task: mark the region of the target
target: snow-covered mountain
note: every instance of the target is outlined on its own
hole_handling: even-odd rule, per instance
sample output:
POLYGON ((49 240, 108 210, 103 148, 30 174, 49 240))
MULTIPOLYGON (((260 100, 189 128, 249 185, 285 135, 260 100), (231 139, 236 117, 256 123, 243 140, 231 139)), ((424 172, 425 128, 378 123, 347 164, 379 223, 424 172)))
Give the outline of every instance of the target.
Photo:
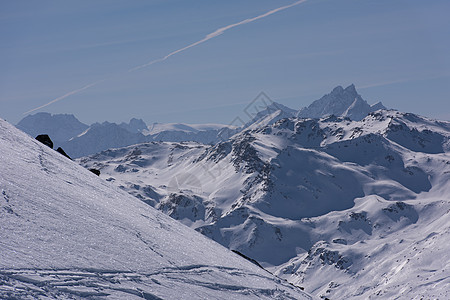
POLYGON ((380 102, 371 106, 357 93, 355 87, 351 85, 345 89, 337 87, 329 94, 314 102, 308 107, 298 111, 272 101, 263 92, 259 95, 256 102, 252 103, 246 112, 250 117, 250 121, 240 127, 218 124, 193 124, 173 123, 163 124, 155 123, 149 126, 142 120, 134 118, 128 123, 117 124, 108 122, 96 123, 90 126, 81 123, 72 115, 40 113, 28 116, 18 123, 17 127, 34 137, 40 134, 49 134, 57 146, 62 146, 69 156, 76 158, 112 148, 116 148, 131 145, 138 143, 155 141, 164 142, 196 142, 204 144, 215 144, 226 140, 235 134, 245 129, 254 129, 273 124, 279 120, 297 116, 307 118, 318 118, 330 115, 348 117, 354 120, 360 120, 370 112, 385 108, 380 102))
POLYGON ((69 156, 75 158, 87 155, 111 148, 116 148, 145 142, 152 139, 149 139, 140 132, 131 132, 122 126, 115 123, 104 122, 102 123, 96 123, 92 125, 82 133, 61 144, 62 146, 69 156))
POLYGON ((304 285, 308 291, 321 297, 363 299, 374 297, 411 299, 430 298, 446 299, 450 297, 450 246, 447 242, 450 236, 450 122, 432 120, 412 114, 380 110, 371 113, 360 121, 353 121, 348 118, 331 116, 319 119, 281 119, 273 124, 244 130, 230 139, 212 146, 195 143, 150 143, 105 151, 79 160, 82 165, 101 169, 102 177, 142 200, 227 247, 256 260, 263 266, 294 283, 304 285))
POLYGON ((118 125, 123 128, 132 133, 142 133, 149 129, 145 122, 141 119, 132 118, 129 122, 129 123, 122 122, 122 123, 118 125))
POLYGON ((240 130, 240 129, 230 125, 212 124, 184 124, 180 123, 174 124, 170 123, 168 124, 153 124, 149 129, 149 133, 148 137, 151 137, 153 141, 183 142, 186 141, 196 142, 204 144, 215 144, 220 140, 222 136, 229 136, 234 134, 240 130))
POLYGON ((268 125, 274 124, 276 122, 282 119, 289 118, 296 116, 297 111, 281 104, 276 102, 268 102, 266 106, 254 116, 251 121, 244 125, 242 129, 253 129, 268 125))
POLYGON ((128 124, 124 122, 119 124, 107 122, 99 123, 95 123, 90 126, 84 124, 80 122, 72 115, 58 114, 52 115, 48 113, 40 113, 28 116, 19 122, 16 127, 34 137, 40 134, 48 134, 51 138, 57 147, 61 146, 72 158, 76 158, 99 152, 106 149, 123 147, 139 143, 155 141, 172 141, 176 142, 191 141, 207 144, 213 144, 220 140, 225 136, 231 136, 240 130, 234 126, 217 124, 191 124, 175 123, 161 124, 155 123, 149 126, 141 119, 132 118, 128 124))
POLYGON ((132 119, 129 124, 124 123, 120 124, 106 122, 93 124, 86 130, 82 133, 61 144, 65 151, 73 158, 77 158, 102 151, 107 149, 116 148, 147 142, 158 141, 172 141, 177 142, 192 141, 204 144, 215 144, 222 135, 232 135, 238 131, 230 126, 214 126, 200 125, 193 127, 186 124, 176 124, 179 126, 168 126, 164 129, 156 130, 153 126, 143 130, 143 124, 142 120, 136 120, 139 122, 133 122, 137 119, 132 119), (199 126, 199 130, 194 128, 199 126))
POLYGON ((220 130, 225 127, 234 128, 233 126, 228 126, 221 124, 196 124, 174 123, 154 123, 148 126, 148 130, 146 134, 154 136, 163 132, 172 132, 176 131, 196 133, 202 131, 216 131, 220 130))
POLYGON ((256 265, 143 203, 42 144, 0 119, 0 254, 0 299, 244 299, 313 299, 308 294, 282 280, 276 278, 256 265))
POLYGON ((29 115, 22 119, 16 126, 18 128, 32 136, 35 137, 40 134, 48 134, 56 145, 59 146, 63 143, 85 131, 89 126, 82 123, 71 114, 57 114, 53 115, 49 113, 41 112, 33 115, 29 115))
POLYGON ((297 116, 301 118, 319 118, 331 115, 338 116, 347 117, 353 120, 360 120, 367 116, 371 112, 381 109, 386 109, 381 102, 371 105, 370 105, 358 94, 354 85, 353 84, 345 88, 339 86, 333 89, 331 93, 325 95, 321 98, 315 101, 307 107, 303 108, 298 111, 297 116))

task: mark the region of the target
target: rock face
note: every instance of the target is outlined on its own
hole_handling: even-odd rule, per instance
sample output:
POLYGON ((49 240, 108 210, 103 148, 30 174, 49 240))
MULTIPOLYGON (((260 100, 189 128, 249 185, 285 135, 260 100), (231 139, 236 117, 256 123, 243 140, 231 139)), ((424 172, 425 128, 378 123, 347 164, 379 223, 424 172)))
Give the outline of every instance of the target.
POLYGON ((132 133, 140 133, 148 129, 148 127, 146 123, 141 119, 132 118, 128 124, 124 122, 118 125, 121 127, 132 133))
POLYGON ((359 121, 368 115, 368 113, 381 109, 387 109, 379 102, 371 106, 358 94, 354 85, 353 84, 345 88, 339 86, 334 88, 332 92, 315 101, 309 106, 298 111, 297 116, 301 118, 319 118, 331 115, 345 117, 359 121))
POLYGON ((92 168, 90 168, 89 171, 90 171, 95 174, 95 175, 100 176, 101 173, 100 170, 92 168))
POLYGON ((41 134, 36 137, 36 141, 37 140, 44 144, 52 149, 53 149, 53 143, 49 136, 50 135, 45 134, 41 134))
MULTIPOLYGON (((49 136, 46 134, 41 134, 36 137, 36 140, 53 149, 53 143, 49 136)), ((58 147, 55 151, 61 154, 71 160, 70 156, 67 155, 64 150, 60 147, 58 147)))
POLYGON ((60 147, 58 147, 56 151, 69 159, 71 159, 71 157, 66 154, 64 150, 60 147))

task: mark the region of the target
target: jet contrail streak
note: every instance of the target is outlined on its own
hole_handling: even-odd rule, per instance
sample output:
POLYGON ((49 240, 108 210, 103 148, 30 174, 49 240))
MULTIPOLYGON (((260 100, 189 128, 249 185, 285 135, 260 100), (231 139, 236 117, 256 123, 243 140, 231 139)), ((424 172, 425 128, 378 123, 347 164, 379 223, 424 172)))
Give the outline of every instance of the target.
POLYGON ((33 109, 26 112, 23 114, 28 114, 35 111, 45 107, 70 96, 78 93, 91 87, 96 85, 105 80, 100 80, 93 83, 91 83, 81 88, 74 90, 63 95, 57 98, 56 98, 49 102, 45 104, 33 109))
POLYGON ((154 60, 142 65, 132 68, 127 72, 132 72, 146 67, 165 60, 172 56, 191 48, 203 43, 209 40, 219 36, 224 33, 228 30, 242 25, 247 24, 266 17, 276 13, 283 10, 287 9, 300 4, 308 0, 301 0, 288 5, 277 8, 258 16, 251 18, 220 28, 213 32, 207 35, 202 39, 189 45, 182 48, 174 51, 170 53, 162 58, 154 60))
MULTIPOLYGON (((207 35, 202 39, 172 52, 161 58, 154 60, 142 65, 137 66, 128 70, 127 72, 133 72, 143 68, 147 67, 156 63, 164 61, 173 56, 184 51, 208 41, 209 40, 219 36, 226 32, 228 30, 242 25, 247 24, 266 17, 276 13, 283 10, 287 9, 305 2, 308 0, 299 0, 289 5, 283 6, 269 11, 261 15, 251 18, 220 28, 213 32, 207 35)), ((28 114, 71 96, 98 84, 99 83, 104 81, 108 79, 103 79, 87 85, 81 88, 74 90, 63 95, 45 104, 33 109, 26 112, 23 114, 28 114)))

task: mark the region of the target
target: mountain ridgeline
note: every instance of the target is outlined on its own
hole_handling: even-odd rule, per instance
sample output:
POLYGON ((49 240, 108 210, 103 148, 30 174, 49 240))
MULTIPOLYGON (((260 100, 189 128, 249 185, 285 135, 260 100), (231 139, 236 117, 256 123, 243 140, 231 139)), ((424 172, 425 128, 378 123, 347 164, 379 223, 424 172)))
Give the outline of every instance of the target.
POLYGON ((293 117, 310 118, 318 118, 331 115, 347 117, 353 120, 360 120, 373 111, 386 108, 380 103, 370 106, 357 92, 353 84, 345 89, 339 86, 330 93, 315 101, 308 107, 297 110, 289 108, 281 104, 274 102, 267 103, 268 106, 257 113, 254 118, 241 127, 213 124, 196 125, 182 124, 160 124, 156 123, 149 126, 142 120, 134 118, 128 123, 119 124, 107 122, 93 124, 89 126, 78 121, 73 115, 63 114, 52 115, 48 113, 39 113, 25 117, 17 124, 18 128, 34 137, 39 134, 47 134, 54 140, 56 145, 64 148, 71 157, 77 158, 112 148, 122 147, 144 142, 161 141, 176 142, 191 141, 206 144, 214 144, 247 128, 254 128, 264 125, 272 124, 280 119, 293 117))

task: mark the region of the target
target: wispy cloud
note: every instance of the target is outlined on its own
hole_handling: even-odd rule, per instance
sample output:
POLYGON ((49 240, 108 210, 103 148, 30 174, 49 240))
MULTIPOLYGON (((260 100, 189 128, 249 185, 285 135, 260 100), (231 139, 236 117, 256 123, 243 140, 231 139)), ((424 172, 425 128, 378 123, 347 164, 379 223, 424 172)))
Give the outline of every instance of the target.
MULTIPOLYGON (((222 27, 211 33, 207 35, 202 39, 172 52, 163 57, 138 66, 131 68, 126 72, 133 72, 143 68, 148 67, 156 63, 164 61, 173 56, 194 47, 206 42, 221 35, 227 31, 233 28, 256 21, 264 18, 276 13, 298 5, 307 1, 308 0, 300 0, 288 5, 286 5, 269 11, 265 13, 252 18, 246 19, 242 21, 229 25, 222 27)), ((35 111, 43 108, 61 100, 85 90, 96 85, 101 82, 105 81, 108 79, 103 79, 87 85, 81 88, 74 90, 63 95, 45 104, 30 110, 23 114, 28 114, 35 111)))

